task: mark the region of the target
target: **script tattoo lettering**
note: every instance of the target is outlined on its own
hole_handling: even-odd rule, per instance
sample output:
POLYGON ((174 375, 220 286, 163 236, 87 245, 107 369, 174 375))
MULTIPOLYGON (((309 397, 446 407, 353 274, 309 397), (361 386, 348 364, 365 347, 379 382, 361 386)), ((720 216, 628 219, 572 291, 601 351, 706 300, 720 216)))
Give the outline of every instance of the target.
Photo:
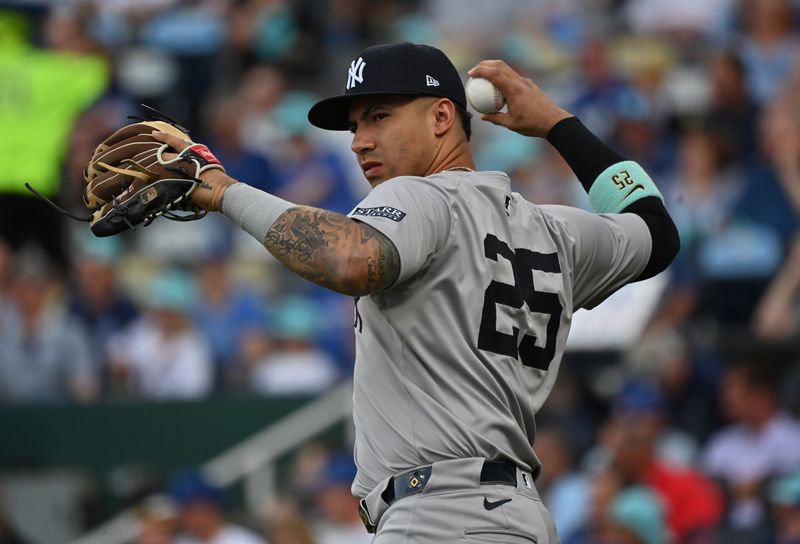
POLYGON ((341 293, 358 296, 372 293, 392 285, 398 276, 400 267, 399 257, 393 244, 379 232, 364 223, 358 222, 336 213, 310 207, 301 206, 286 210, 269 229, 264 241, 265 247, 286 266, 308 280, 341 293))
POLYGON ((270 229, 265 240, 265 245, 271 252, 277 256, 283 256, 292 255, 300 262, 304 262, 312 257, 313 249, 309 243, 304 239, 291 236, 295 229, 289 229, 284 225, 280 225, 274 229, 270 229), (284 235, 290 231, 288 236, 284 235))

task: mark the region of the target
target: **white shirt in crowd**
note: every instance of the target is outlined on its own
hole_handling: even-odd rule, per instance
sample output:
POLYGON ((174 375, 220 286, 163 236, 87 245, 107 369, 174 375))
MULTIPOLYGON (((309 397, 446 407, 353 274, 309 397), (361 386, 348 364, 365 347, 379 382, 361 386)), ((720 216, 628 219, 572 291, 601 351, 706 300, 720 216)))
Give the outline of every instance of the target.
POLYGON ((268 544, 265 540, 253 532, 236 525, 228 524, 221 528, 212 539, 203 541, 194 538, 186 535, 180 535, 175 540, 175 544, 268 544))
POLYGON ((267 395, 274 394, 309 394, 321 392, 336 384, 337 374, 335 363, 331 356, 321 350, 310 348, 306 351, 280 351, 269 355, 258 362, 252 371, 250 382, 252 387, 256 392, 267 395))
POLYGON ((127 331, 119 335, 110 342, 110 353, 112 361, 120 361, 128 366, 132 374, 136 393, 145 398, 156 399, 188 399, 205 397, 211 390, 213 385, 213 363, 211 351, 208 341, 193 329, 188 329, 172 337, 166 337, 152 320, 146 318, 137 322, 127 331))
POLYGON ((316 526, 314 531, 315 543, 320 544, 370 544, 374 536, 366 532, 362 523, 346 526, 327 523, 321 523, 316 526))

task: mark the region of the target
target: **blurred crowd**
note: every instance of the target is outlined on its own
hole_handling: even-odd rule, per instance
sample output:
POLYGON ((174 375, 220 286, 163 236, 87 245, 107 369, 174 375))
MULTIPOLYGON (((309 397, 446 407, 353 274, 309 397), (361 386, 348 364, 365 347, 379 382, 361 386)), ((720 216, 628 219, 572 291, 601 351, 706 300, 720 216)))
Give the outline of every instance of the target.
MULTIPOLYGON (((552 510, 564 544, 800 543, 800 230, 800 2, 793 0, 508 0, 497 2, 470 0, 54 0, 47 2, 0 2, 0 334, 0 405, 209 399, 216 395, 318 395, 352 375, 353 302, 286 273, 264 249, 220 215, 185 224, 163 220, 114 238, 94 239, 86 225, 64 217, 25 190, 25 181, 72 212, 82 210, 82 170, 96 143, 151 105, 175 118, 220 158, 232 177, 295 202, 347 213, 369 188, 349 151, 349 133, 325 133, 306 123, 307 109, 319 97, 340 92, 350 57, 369 44, 405 40, 438 45, 463 73, 482 58, 502 58, 527 75, 622 154, 642 164, 660 187, 681 235, 682 252, 670 269, 659 306, 636 345, 608 353, 568 353, 556 388, 541 415, 536 450, 545 465, 538 485, 552 510)), ((307 482, 285 482, 286 495, 268 516, 243 520, 252 533, 227 520, 230 502, 198 472, 178 476, 170 489, 171 501, 143 506, 141 543, 198 542, 273 544, 367 542, 346 487, 354 469, 348 456, 316 446, 299 451, 289 474, 306 474, 307 482)), ((589 207, 586 196, 565 163, 551 147, 475 120, 473 142, 479 169, 508 171, 517 190, 533 202, 589 207)), ((13 529, 0 521, 0 543, 14 542, 13 529)))

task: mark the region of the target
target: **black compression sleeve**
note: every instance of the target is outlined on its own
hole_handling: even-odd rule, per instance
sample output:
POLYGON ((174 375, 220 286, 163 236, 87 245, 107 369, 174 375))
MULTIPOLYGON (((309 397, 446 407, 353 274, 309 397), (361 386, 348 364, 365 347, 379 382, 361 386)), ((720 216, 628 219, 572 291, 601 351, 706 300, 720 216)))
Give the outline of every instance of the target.
POLYGON ((613 165, 626 159, 608 146, 587 129, 577 117, 569 117, 558 122, 548 133, 547 139, 566 161, 577 177, 587 192, 597 177, 605 170, 613 165))
MULTIPOLYGON (((626 159, 608 146, 587 129, 576 117, 570 117, 559 122, 548 132, 547 139, 562 156, 576 175, 587 192, 600 174, 609 167, 626 159)), ((664 270, 672 261, 679 251, 680 242, 677 230, 662 201, 655 197, 645 197, 624 208, 620 213, 634 213, 642 217, 648 227, 653 242, 651 256, 645 268, 637 280, 649 278, 664 270)))

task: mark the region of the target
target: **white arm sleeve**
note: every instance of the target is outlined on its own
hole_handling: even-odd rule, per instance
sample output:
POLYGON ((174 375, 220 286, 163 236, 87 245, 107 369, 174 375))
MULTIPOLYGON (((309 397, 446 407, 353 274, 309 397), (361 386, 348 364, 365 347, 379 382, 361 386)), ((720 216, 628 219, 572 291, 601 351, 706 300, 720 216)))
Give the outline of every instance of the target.
POLYGON ((561 232, 569 249, 573 291, 573 308, 593 308, 618 289, 641 274, 649 260, 652 248, 652 239, 646 223, 637 215, 632 213, 610 214, 596 214, 575 208, 563 206, 541 206, 542 211, 553 220, 552 224, 561 232))
POLYGON ((400 272, 396 283, 400 283, 412 277, 418 272, 426 267, 433 257, 444 245, 449 234, 450 224, 450 206, 444 190, 425 178, 407 177, 397 177, 382 183, 376 187, 349 213, 348 217, 368 224, 385 236, 394 244, 400 258, 400 272))

